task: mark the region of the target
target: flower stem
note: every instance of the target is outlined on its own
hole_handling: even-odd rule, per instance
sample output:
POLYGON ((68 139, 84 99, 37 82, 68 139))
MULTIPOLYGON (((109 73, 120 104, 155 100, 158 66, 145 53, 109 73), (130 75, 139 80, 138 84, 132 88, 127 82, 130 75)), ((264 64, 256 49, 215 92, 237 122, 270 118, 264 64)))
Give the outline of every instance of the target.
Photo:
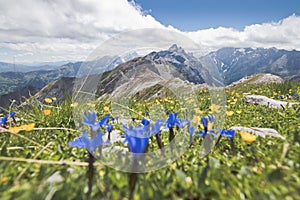
POLYGON ((231 144, 231 148, 234 155, 236 152, 235 143, 234 142, 234 138, 230 138, 231 144))
POLYGON ((129 196, 129 200, 133 200, 134 198, 134 192, 137 181, 138 175, 137 173, 130 173, 129 176, 129 193, 130 191, 129 196))
POLYGON ((173 140, 175 136, 173 127, 170 127, 169 130, 169 142, 171 142, 173 140))
POLYGON ((157 134, 155 135, 159 149, 162 149, 163 147, 162 141, 160 135, 161 134, 157 134))
POLYGON ((88 163, 88 169, 87 173, 88 181, 88 197, 90 197, 92 190, 93 181, 94 171, 94 165, 93 165, 95 160, 94 156, 88 151, 89 158, 88 163))
MULTIPOLYGON (((133 200, 134 198, 134 192, 136 185, 138 177, 138 174, 136 173, 130 173, 129 176, 129 200, 133 200)), ((138 159, 136 158, 134 158, 132 167, 132 171, 134 172, 136 168, 136 167, 138 164, 138 159)))

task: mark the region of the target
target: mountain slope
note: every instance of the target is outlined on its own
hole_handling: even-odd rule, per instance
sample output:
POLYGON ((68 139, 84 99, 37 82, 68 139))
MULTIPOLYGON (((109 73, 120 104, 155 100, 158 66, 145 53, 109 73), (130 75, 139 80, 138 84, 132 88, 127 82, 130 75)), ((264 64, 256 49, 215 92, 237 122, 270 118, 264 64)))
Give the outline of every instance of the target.
MULTIPOLYGON (((141 92, 145 89, 157 85, 163 85, 168 81, 178 79, 182 82, 197 84, 201 84, 205 82, 201 71, 207 71, 193 56, 187 53, 181 48, 174 45, 167 50, 158 52, 153 52, 143 57, 139 57, 120 65, 113 70, 102 74, 97 90, 96 96, 100 97, 106 94, 109 94, 114 97, 119 96, 133 96, 141 92)), ((175 87, 170 90, 176 90, 176 87, 175 87)))
POLYGON ((209 56, 213 59, 219 70, 223 75, 226 86, 227 85, 244 77, 260 73, 269 73, 277 75, 285 79, 290 79, 296 76, 300 75, 300 51, 295 51, 279 50, 275 48, 266 49, 262 48, 253 49, 251 48, 223 48, 209 54, 209 56))

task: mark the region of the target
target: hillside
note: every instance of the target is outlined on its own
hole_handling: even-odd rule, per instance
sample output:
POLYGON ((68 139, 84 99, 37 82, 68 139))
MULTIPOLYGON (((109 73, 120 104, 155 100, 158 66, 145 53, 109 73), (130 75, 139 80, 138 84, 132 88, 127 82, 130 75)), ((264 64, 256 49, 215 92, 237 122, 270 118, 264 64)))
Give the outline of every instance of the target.
POLYGON ((297 79, 300 75, 300 52, 295 50, 291 51, 284 50, 280 50, 275 48, 263 49, 265 48, 259 48, 255 49, 251 48, 223 48, 209 54, 208 55, 213 59, 219 70, 223 75, 224 81, 226 85, 230 84, 246 76, 261 73, 269 73, 280 76, 282 78, 287 80, 292 79, 297 79))

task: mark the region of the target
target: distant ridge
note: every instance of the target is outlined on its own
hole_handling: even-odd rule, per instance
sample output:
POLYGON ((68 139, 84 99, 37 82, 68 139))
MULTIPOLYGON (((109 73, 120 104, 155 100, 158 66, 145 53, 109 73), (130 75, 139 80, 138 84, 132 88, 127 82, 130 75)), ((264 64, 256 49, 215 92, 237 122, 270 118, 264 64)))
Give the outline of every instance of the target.
MULTIPOLYGON (((169 49, 157 52, 153 52, 140 58, 135 52, 123 58, 117 56, 113 57, 105 56, 94 61, 90 66, 93 74, 100 74, 99 83, 96 95, 101 96, 105 94, 127 92, 135 92, 140 94, 144 94, 141 90, 154 86, 158 89, 159 81, 165 81, 168 79, 176 79, 175 83, 181 85, 184 83, 197 85, 209 82, 217 82, 222 83, 222 81, 214 76, 214 71, 207 66, 197 63, 191 53, 187 53, 184 49, 174 44, 169 49), (130 78, 139 77, 141 78, 133 80, 135 86, 129 89, 125 88, 126 83, 125 79, 120 77, 120 73, 130 78), (149 77, 148 81, 143 80, 143 76, 149 77), (170 66, 165 69, 160 66, 170 66)), ((263 75, 258 83, 268 83, 263 79, 270 80, 270 76, 274 77, 277 76, 276 81, 281 80, 289 80, 300 81, 300 51, 295 51, 279 50, 275 48, 266 49, 262 48, 233 48, 230 47, 217 50, 200 59, 207 58, 213 61, 224 80, 226 86, 233 83, 237 86, 239 80, 245 77, 251 77, 257 74, 273 74, 268 76, 263 75)), ((55 70, 33 71, 29 73, 18 72, 16 73, 10 73, 6 72, 0 73, 0 96, 4 94, 10 94, 3 97, 0 106, 4 104, 8 101, 8 96, 17 96, 13 93, 24 89, 24 90, 33 95, 45 86, 49 88, 46 90, 52 92, 51 88, 68 80, 62 77, 74 77, 81 68, 82 64, 87 65, 91 64, 87 62, 78 62, 76 63, 68 63, 59 67, 55 70), (60 82, 54 82, 54 84, 46 85, 49 83, 60 79, 60 82)), ((85 70, 81 70, 81 75, 85 76, 89 74, 85 70)), ((54 91, 53 95, 60 96, 59 90, 57 94, 54 91)), ((250 84, 249 78, 245 78, 250 84)), ((43 96, 42 90, 39 95, 43 96)), ((66 93, 71 92, 66 89, 66 93)), ((62 98, 66 94, 61 94, 62 98)))

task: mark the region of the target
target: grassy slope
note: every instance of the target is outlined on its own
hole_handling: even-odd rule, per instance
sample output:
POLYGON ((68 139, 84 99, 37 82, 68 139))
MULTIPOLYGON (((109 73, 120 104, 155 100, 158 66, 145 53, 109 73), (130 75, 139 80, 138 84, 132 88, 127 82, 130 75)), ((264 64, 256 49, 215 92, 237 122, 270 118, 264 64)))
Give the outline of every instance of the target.
MULTIPOLYGON (((238 133, 235 137, 237 155, 232 154, 229 140, 222 138, 219 144, 208 157, 200 159, 199 155, 202 138, 196 137, 191 146, 184 155, 170 166, 151 172, 139 175, 139 180, 136 190, 136 199, 272 199, 299 199, 300 183, 300 140, 299 131, 300 107, 284 110, 275 110, 246 104, 241 100, 243 92, 250 92, 254 94, 261 94, 275 98, 279 95, 299 93, 300 85, 293 83, 285 83, 262 86, 255 86, 241 87, 226 91, 227 95, 227 109, 236 112, 231 116, 226 118, 224 125, 225 129, 235 125, 275 128, 281 134, 286 137, 286 141, 275 138, 258 138, 254 143, 249 143, 242 140, 238 133)), ((8 161, 0 160, 0 199, 46 199, 85 199, 87 190, 86 167, 73 165, 29 164, 24 162, 8 161), (49 184, 44 181, 56 171, 60 172, 64 179, 63 182, 49 184)), ((0 147, 1 157, 11 158, 15 157, 29 159, 39 159, 53 161, 65 160, 87 162, 86 151, 82 149, 70 148, 68 142, 79 136, 78 132, 71 130, 59 130, 55 128, 51 130, 36 130, 28 132, 20 132, 18 136, 11 133, 0 133, 0 147), (24 136, 37 143, 29 142, 20 136, 24 136), (48 146, 47 150, 37 145, 48 146)), ((72 121, 72 113, 71 102, 67 101, 60 105, 53 104, 49 105, 32 101, 30 107, 20 110, 16 110, 20 124, 36 123, 36 128, 55 127, 75 129, 75 125, 72 121), (42 109, 51 109, 52 113, 48 116, 43 116, 42 109)), ((128 186, 127 173, 119 172, 106 166, 97 166, 92 195, 93 199, 123 199, 128 196, 128 186)), ((201 92, 198 96, 198 106, 206 115, 209 107, 208 92, 201 92)), ((150 101, 142 102, 133 102, 132 108, 139 112, 147 112, 147 107, 155 102, 150 101)), ((158 99, 163 106, 176 110, 177 105, 169 99, 158 99)), ((105 114, 101 105, 96 107, 102 117, 105 114)), ((160 115, 165 118, 164 114, 160 115)))

